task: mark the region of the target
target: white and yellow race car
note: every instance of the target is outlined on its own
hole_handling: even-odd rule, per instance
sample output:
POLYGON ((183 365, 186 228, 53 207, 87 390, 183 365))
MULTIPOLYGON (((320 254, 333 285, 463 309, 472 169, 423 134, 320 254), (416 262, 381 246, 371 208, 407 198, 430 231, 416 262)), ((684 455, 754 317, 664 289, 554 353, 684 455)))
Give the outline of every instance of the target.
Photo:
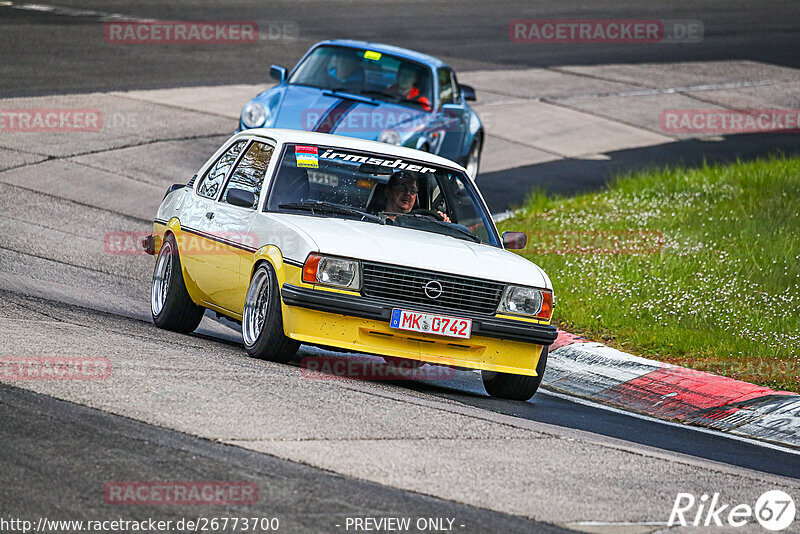
POLYGON ((481 371, 486 392, 495 397, 527 400, 537 391, 546 363, 548 346, 557 338, 550 322, 554 301, 551 280, 538 266, 504 248, 523 248, 526 235, 507 231, 501 238, 479 191, 463 167, 443 158, 411 149, 334 135, 275 129, 251 129, 233 136, 213 155, 188 184, 172 186, 157 211, 153 235, 144 240, 145 249, 156 257, 151 296, 152 318, 158 327, 180 332, 193 332, 207 309, 241 323, 244 346, 250 355, 277 362, 289 362, 301 343, 481 371))

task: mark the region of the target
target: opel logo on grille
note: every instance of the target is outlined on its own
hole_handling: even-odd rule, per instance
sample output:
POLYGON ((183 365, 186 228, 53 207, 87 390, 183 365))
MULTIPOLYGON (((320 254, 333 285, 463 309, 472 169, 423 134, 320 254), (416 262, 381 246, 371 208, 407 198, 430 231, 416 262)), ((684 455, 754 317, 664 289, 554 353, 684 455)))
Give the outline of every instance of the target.
POLYGON ((427 282, 423 287, 425 293, 428 298, 433 299, 440 297, 443 292, 443 288, 441 283, 435 280, 427 282))

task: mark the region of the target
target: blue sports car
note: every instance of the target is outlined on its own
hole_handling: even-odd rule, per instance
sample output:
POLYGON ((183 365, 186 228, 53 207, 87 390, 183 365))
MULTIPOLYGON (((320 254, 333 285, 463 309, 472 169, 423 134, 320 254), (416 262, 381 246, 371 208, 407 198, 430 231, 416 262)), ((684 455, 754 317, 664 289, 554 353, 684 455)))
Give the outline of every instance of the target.
POLYGON ((280 83, 257 96, 243 107, 240 119, 240 130, 262 127, 285 128, 330 133, 406 146, 437 154, 462 164, 473 178, 477 175, 484 136, 482 122, 467 102, 475 100, 475 89, 458 83, 454 71, 443 62, 430 56, 394 46, 350 40, 330 40, 315 44, 289 74, 285 67, 273 65, 269 74, 280 83))

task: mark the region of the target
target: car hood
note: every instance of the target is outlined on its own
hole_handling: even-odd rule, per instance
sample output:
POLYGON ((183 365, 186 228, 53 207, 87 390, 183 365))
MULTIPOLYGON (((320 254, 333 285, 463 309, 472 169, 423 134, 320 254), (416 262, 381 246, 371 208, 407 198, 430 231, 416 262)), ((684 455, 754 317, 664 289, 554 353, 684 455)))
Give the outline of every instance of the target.
MULTIPOLYGON (((348 136, 368 140, 377 140, 383 130, 391 129, 407 135, 424 127, 427 123, 430 113, 395 104, 376 101, 375 105, 330 95, 330 91, 309 87, 288 85, 280 88, 283 93, 279 107, 273 111, 275 118, 271 126, 277 128, 314 131, 324 116, 334 109, 341 118, 328 133, 348 136)), ((266 99, 270 96, 266 93, 259 96, 266 99)))
POLYGON ((292 240, 296 245, 304 242, 304 246, 282 251, 286 257, 302 263, 311 251, 407 267, 543 288, 552 289, 550 279, 538 266, 514 253, 499 248, 429 232, 353 220, 288 214, 268 214, 287 229, 292 228, 306 239, 292 240))

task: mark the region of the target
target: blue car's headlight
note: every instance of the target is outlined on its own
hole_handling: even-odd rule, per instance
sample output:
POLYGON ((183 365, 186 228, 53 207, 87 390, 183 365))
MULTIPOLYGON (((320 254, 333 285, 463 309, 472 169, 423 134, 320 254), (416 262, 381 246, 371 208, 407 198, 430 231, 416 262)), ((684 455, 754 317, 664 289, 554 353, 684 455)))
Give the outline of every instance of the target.
POLYGON ((390 130, 384 130, 378 138, 378 141, 394 145, 402 145, 402 139, 400 135, 396 131, 390 130))
POLYGON ((269 111, 262 105, 256 102, 250 102, 243 108, 241 116, 243 125, 247 128, 256 128, 265 125, 269 118, 269 111))

